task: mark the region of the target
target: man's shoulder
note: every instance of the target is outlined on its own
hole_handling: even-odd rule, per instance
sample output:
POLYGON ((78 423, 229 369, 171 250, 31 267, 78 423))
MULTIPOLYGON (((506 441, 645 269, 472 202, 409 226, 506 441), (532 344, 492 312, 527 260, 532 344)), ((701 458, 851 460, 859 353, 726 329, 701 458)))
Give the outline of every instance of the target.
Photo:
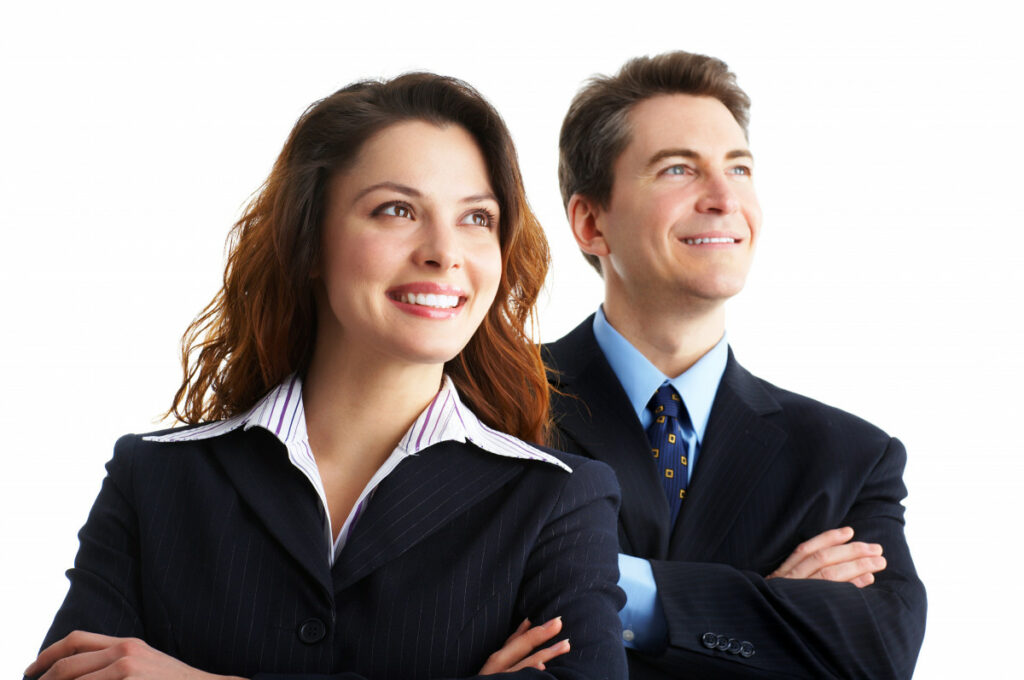
POLYGON ((603 358, 595 338, 593 329, 594 315, 593 313, 561 338, 541 345, 542 358, 549 371, 549 380, 555 383, 559 382, 559 377, 567 373, 574 374, 599 355, 603 358))
POLYGON ((808 396, 780 387, 769 381, 749 373, 737 365, 742 371, 779 405, 778 413, 769 416, 791 435, 801 435, 812 438, 819 437, 840 437, 861 442, 877 442, 880 446, 886 443, 892 438, 885 431, 861 417, 837 407, 808 396))
POLYGON ((560 450, 583 451, 571 438, 566 438, 564 430, 567 418, 573 420, 577 427, 591 428, 600 420, 602 429, 609 425, 602 420, 616 415, 622 409, 631 414, 628 399, 605 356, 596 341, 593 330, 593 314, 558 340, 541 345, 541 353, 550 386, 550 411, 554 426, 549 441, 560 450))

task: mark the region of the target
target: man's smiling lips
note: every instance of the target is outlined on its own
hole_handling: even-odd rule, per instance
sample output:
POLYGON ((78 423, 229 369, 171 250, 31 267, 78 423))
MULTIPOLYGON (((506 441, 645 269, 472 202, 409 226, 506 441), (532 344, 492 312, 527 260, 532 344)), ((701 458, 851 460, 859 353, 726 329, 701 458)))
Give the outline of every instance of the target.
POLYGON ((704 233, 682 238, 680 240, 687 245, 694 246, 724 246, 733 245, 739 243, 742 239, 723 233, 704 233))
POLYGON ((431 282, 415 282, 394 287, 386 291, 386 295, 390 301, 403 311, 421 317, 433 319, 447 319, 456 316, 464 306, 467 298, 463 290, 456 286, 431 282))

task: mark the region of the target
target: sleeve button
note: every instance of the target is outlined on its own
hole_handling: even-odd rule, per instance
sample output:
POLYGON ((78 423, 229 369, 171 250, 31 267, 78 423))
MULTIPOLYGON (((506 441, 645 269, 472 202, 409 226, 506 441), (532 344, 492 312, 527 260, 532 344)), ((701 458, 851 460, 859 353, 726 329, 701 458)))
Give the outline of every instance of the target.
POLYGON ((749 658, 754 655, 755 651, 754 646, 751 642, 747 641, 741 641, 740 646, 739 655, 744 658, 749 658))
POLYGON ((702 635, 701 639, 701 643, 707 648, 712 649, 716 647, 717 641, 717 637, 713 632, 707 632, 702 635))

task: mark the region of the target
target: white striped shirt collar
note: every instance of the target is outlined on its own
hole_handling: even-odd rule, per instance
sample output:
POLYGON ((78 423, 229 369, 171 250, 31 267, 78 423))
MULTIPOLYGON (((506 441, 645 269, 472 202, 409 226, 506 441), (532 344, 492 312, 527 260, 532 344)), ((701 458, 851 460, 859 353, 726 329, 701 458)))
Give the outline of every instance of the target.
MULTIPOLYGON (((555 465, 569 472, 571 468, 557 458, 512 436, 492 429, 479 420, 473 412, 462 403, 457 390, 449 377, 445 376, 440 390, 399 442, 398 450, 406 455, 413 455, 435 444, 445 441, 469 442, 486 451, 499 456, 540 461, 555 465)), ((207 439, 226 434, 241 427, 247 430, 253 427, 262 427, 276 436, 288 448, 300 442, 308 442, 302 397, 302 381, 298 375, 292 375, 265 396, 247 412, 226 420, 214 422, 157 436, 146 436, 146 440, 160 442, 192 441, 207 439)))
POLYGON ((445 441, 470 442, 485 451, 500 456, 545 462, 571 472, 571 468, 557 458, 510 435, 493 430, 481 422, 461 401, 453 383, 446 375, 439 392, 402 438, 396 448, 371 478, 360 494, 334 540, 324 486, 309 443, 302 399, 302 380, 294 374, 271 391, 247 412, 229 419, 156 436, 145 436, 146 440, 158 442, 177 442, 203 440, 226 434, 239 428, 260 427, 270 432, 285 445, 290 462, 304 474, 314 488, 324 509, 324 525, 329 563, 333 565, 344 546, 351 530, 378 486, 406 457, 417 454, 430 446, 445 441))

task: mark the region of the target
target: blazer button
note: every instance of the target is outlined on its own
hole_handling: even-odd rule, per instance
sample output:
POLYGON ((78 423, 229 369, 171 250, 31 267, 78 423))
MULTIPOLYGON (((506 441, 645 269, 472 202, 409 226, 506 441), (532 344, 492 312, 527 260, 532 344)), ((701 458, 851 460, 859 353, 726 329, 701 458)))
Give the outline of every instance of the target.
POLYGON ((314 618, 310 618, 300 624, 298 631, 298 636, 301 641, 307 644, 314 644, 323 640, 326 635, 326 626, 320 619, 314 618))
POLYGON ((711 632, 707 632, 701 636, 701 642, 706 648, 713 649, 717 646, 717 635, 711 632))
POLYGON ((728 649, 730 641, 726 636, 722 635, 718 635, 716 641, 716 648, 719 650, 724 651, 728 649))
POLYGON ((734 638, 730 638, 728 642, 729 642, 727 649, 725 651, 731 654, 739 654, 742 646, 740 641, 734 638))
POLYGON ((742 641, 740 644, 739 655, 744 658, 749 658, 754 655, 755 651, 754 646, 751 642, 747 641, 742 641))

